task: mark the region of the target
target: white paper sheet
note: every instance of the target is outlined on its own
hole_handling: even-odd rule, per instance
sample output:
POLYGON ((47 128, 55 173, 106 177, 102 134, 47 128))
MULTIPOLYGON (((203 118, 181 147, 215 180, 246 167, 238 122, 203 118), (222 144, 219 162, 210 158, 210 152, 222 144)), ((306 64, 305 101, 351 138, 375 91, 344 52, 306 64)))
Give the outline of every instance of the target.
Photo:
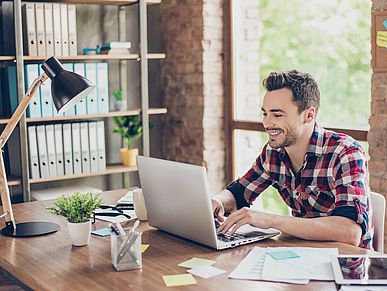
MULTIPOLYGON (((113 217, 107 216, 100 216, 96 215, 95 217, 96 219, 114 223, 121 223, 129 221, 129 219, 124 216, 121 215, 113 217)), ((131 217, 131 219, 136 218, 135 211, 133 210, 123 210, 124 213, 130 215, 131 217)), ((97 209, 96 208, 95 213, 102 212, 108 212, 117 213, 117 211, 105 209, 97 209)))
POLYGON ((225 273, 225 271, 215 267, 211 266, 200 266, 202 267, 198 267, 188 270, 187 271, 187 272, 199 277, 206 279, 225 273))

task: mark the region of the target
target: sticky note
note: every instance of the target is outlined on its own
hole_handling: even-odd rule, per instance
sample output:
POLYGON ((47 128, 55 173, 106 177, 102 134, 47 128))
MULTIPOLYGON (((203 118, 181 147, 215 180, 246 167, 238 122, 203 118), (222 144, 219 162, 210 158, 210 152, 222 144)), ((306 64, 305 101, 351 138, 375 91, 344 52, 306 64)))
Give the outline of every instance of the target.
POLYGON ((212 266, 201 266, 203 267, 192 268, 194 269, 187 270, 187 272, 196 276, 206 279, 213 277, 226 272, 225 270, 222 270, 212 266))
POLYGON ((387 31, 377 31, 377 35, 376 42, 377 46, 382 47, 383 47, 387 48, 387 31))
POLYGON ((111 234, 111 230, 108 228, 104 228, 100 229, 91 231, 92 234, 100 236, 109 236, 111 234))
POLYGON ((212 265, 216 263, 216 261, 206 259, 198 258, 195 257, 191 259, 178 264, 179 267, 190 268, 194 268, 202 266, 207 266, 212 265))
POLYGON ((278 260, 282 260, 295 258, 299 258, 301 257, 292 251, 288 250, 283 250, 285 251, 280 251, 268 252, 267 254, 271 256, 273 259, 278 260))
POLYGON ((164 282, 167 287, 182 286, 193 285, 197 284, 197 283, 194 277, 190 274, 180 274, 176 275, 170 275, 162 276, 162 278, 164 282))
POLYGON ((150 244, 142 244, 141 247, 141 252, 143 253, 148 249, 149 245, 150 244))

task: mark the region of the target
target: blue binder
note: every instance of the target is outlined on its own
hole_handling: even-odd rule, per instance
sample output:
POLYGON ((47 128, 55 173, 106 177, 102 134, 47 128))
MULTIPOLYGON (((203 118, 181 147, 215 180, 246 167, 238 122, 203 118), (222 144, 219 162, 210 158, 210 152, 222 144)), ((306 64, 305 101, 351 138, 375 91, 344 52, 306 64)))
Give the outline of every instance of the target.
POLYGON ((106 63, 98 63, 97 66, 97 84, 98 106, 98 113, 108 113, 109 111, 109 86, 108 81, 109 83, 108 74, 108 64, 106 63))
POLYGON ((17 85, 17 81, 16 68, 15 66, 9 66, 7 69, 8 80, 8 84, 10 100, 11 113, 13 114, 16 109, 18 105, 17 85))
MULTIPOLYGON (((97 103, 98 97, 97 90, 93 90, 87 97, 87 114, 97 114, 98 112, 98 107, 97 103)), ((86 62, 85 67, 86 78, 90 80, 92 83, 97 85, 97 64, 95 63, 87 63, 86 62)))
MULTIPOLYGON (((31 99, 31 101, 27 109, 27 117, 42 117, 41 105, 40 88, 39 89, 31 99)), ((26 92, 34 80, 39 77, 39 73, 38 64, 28 64, 26 65, 25 66, 25 84, 26 92)))

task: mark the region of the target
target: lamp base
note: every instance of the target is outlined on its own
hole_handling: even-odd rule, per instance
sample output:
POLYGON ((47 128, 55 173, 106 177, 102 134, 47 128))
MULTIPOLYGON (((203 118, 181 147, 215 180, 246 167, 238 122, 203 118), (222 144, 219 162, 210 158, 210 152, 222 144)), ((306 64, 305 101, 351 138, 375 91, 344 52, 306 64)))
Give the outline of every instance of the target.
POLYGON ((13 228, 12 223, 7 223, 7 226, 1 230, 1 233, 6 236, 17 237, 29 237, 40 236, 56 232, 56 231, 60 230, 60 226, 58 224, 50 222, 38 222, 35 221, 31 222, 25 222, 17 224, 16 225, 16 229, 13 228))

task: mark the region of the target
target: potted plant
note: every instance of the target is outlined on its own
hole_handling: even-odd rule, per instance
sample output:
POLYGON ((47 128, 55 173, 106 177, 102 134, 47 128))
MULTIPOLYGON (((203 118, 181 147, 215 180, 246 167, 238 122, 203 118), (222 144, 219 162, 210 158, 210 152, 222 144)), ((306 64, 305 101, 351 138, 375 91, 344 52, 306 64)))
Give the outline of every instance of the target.
POLYGON ((89 243, 91 231, 91 218, 94 210, 98 208, 102 204, 103 200, 99 195, 95 195, 92 193, 88 193, 82 194, 77 192, 72 195, 63 195, 58 198, 57 199, 53 207, 48 207, 47 210, 51 213, 64 217, 67 221, 68 229, 70 238, 74 246, 83 246, 89 243))
POLYGON ((115 99, 114 106, 114 110, 119 111, 123 111, 124 109, 124 104, 122 95, 122 91, 120 90, 115 90, 113 93, 113 95, 115 99))
MULTIPOLYGON (((113 118, 117 126, 112 132, 120 134, 126 143, 126 147, 120 149, 120 154, 122 163, 127 166, 136 166, 136 157, 138 154, 138 148, 133 148, 132 146, 133 142, 142 136, 143 132, 143 128, 141 119, 139 115, 133 116, 117 116, 113 118)), ((150 122, 150 129, 152 125, 150 122)))

